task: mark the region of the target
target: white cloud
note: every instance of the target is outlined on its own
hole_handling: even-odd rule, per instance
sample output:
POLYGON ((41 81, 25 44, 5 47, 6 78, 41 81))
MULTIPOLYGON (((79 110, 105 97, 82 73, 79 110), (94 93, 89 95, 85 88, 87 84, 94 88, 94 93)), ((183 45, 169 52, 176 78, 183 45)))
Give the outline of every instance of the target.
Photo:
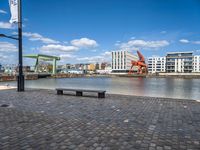
POLYGON ((13 55, 8 53, 4 54, 6 53, 0 53, 0 56, 1 64, 17 64, 18 59, 17 61, 18 58, 17 55, 13 55))
POLYGON ((189 40, 185 39, 180 39, 179 42, 184 43, 189 43, 189 40))
POLYGON ((68 46, 60 45, 56 44, 58 45, 51 44, 49 45, 45 45, 40 48, 40 50, 47 52, 53 52, 57 51, 68 52, 73 52, 78 50, 78 48, 74 46, 68 46))
POLYGON ((87 62, 90 63, 103 62, 104 62, 105 58, 104 60, 104 57, 100 56, 93 56, 91 57, 83 57, 77 58, 77 60, 85 63, 87 62))
POLYGON ((166 32, 168 31, 162 31, 159 33, 164 34, 168 33, 166 32))
POLYGON ((116 41, 115 46, 120 46, 121 45, 121 41, 117 40, 119 41, 116 41))
POLYGON ((111 52, 107 51, 103 53, 101 53, 101 54, 97 56, 85 57, 81 57, 77 58, 77 60, 85 63, 88 62, 89 63, 104 62, 110 62, 111 60, 111 52))
POLYGON ((196 50, 196 52, 200 52, 200 50, 196 50))
POLYGON ((162 57, 158 55, 157 55, 153 55, 150 57, 162 57))
POLYGON ((14 44, 7 42, 0 42, 0 61, 1 61, 0 63, 4 64, 5 63, 10 63, 8 64, 16 63, 17 58, 18 58, 16 54, 17 54, 17 50, 18 50, 16 46, 14 44))
POLYGON ((92 52, 97 52, 97 49, 93 49, 93 50, 90 51, 92 52))
POLYGON ((14 26, 11 26, 13 25, 7 22, 0 22, 0 28, 5 29, 14 29, 14 26))
POLYGON ((115 47, 116 45, 117 47, 121 45, 120 43, 115 43, 115 47))
POLYGON ((157 41, 152 41, 136 40, 131 40, 126 43, 123 43, 118 46, 122 49, 131 50, 136 50, 140 48, 148 49, 147 48, 155 49, 167 46, 169 45, 169 42, 165 40, 157 41))
POLYGON ((28 18, 24 18, 24 21, 28 21, 28 18))
POLYGON ((190 41, 186 39, 180 39, 182 40, 178 40, 180 41, 178 42, 185 43, 198 44, 200 44, 200 41, 190 41))
POLYGON ((17 47, 13 44, 8 42, 0 42, 0 52, 13 52, 17 51, 17 47))
POLYGON ((193 41, 192 43, 196 44, 200 44, 200 41, 193 41))
POLYGON ((7 59, 9 57, 2 54, 0 54, 0 59, 2 60, 3 59, 7 59))
POLYGON ((77 57, 77 56, 70 54, 61 54, 58 56, 62 59, 59 61, 59 64, 62 64, 69 63, 77 57))
POLYGON ((7 12, 1 9, 0 8, 0 13, 3 14, 7 14, 7 12))
POLYGON ((34 51, 38 49, 34 47, 33 47, 29 48, 34 51))
POLYGON ((133 40, 137 38, 136 37, 132 37, 129 39, 133 40))
POLYGON ((71 41, 71 44, 74 46, 81 48, 93 48, 98 46, 97 42, 94 40, 86 38, 82 38, 80 39, 76 39, 71 41))
POLYGON ((109 51, 107 51, 103 53, 100 55, 107 57, 111 56, 111 52, 109 51))
POLYGON ((40 41, 46 44, 57 44, 61 42, 48 38, 44 37, 41 35, 37 33, 25 32, 23 32, 23 36, 27 37, 30 39, 28 40, 35 41, 40 41))
POLYGON ((60 57, 62 59, 72 59, 76 57, 77 56, 75 56, 71 54, 61 54, 60 57))

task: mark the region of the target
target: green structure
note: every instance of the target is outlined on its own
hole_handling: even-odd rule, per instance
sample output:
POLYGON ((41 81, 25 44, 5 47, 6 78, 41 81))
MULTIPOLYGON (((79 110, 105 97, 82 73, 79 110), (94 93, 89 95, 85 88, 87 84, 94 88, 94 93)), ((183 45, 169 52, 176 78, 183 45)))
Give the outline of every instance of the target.
POLYGON ((53 56, 41 54, 31 54, 27 55, 23 55, 25 56, 23 57, 30 58, 36 59, 35 70, 34 68, 35 72, 39 72, 38 71, 39 60, 48 61, 53 61, 53 72, 51 73, 56 74, 56 62, 60 60, 60 57, 53 56))

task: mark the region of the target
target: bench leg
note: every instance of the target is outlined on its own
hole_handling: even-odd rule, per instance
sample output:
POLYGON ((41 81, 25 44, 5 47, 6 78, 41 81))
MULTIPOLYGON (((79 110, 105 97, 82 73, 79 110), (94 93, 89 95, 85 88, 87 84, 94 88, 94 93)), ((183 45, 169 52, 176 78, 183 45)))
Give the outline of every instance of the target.
POLYGON ((98 93, 98 98, 105 98, 105 93, 98 93))
POLYGON ((63 93, 63 91, 61 90, 57 90, 57 94, 60 95, 64 94, 63 93))
POLYGON ((82 96, 83 95, 81 91, 76 91, 76 96, 82 96))

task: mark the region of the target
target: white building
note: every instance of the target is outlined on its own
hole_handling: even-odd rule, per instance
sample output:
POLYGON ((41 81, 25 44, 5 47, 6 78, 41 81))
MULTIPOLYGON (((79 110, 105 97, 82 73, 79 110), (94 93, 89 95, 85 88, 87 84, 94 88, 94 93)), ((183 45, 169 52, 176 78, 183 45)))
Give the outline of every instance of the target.
POLYGON ((148 60, 148 72, 150 73, 165 72, 166 70, 166 58, 164 57, 149 57, 148 60))
POLYGON ((193 59, 193 72, 200 72, 200 56, 194 56, 193 59))
POLYGON ((166 61, 166 72, 167 72, 171 73, 169 72, 185 73, 191 73, 193 70, 193 52, 169 52, 168 54, 167 52, 166 61))
MULTIPOLYGON (((131 67, 131 60, 133 60, 137 61, 138 59, 138 57, 134 55, 127 51, 113 51, 112 54, 112 65, 111 63, 112 68, 112 72, 115 73, 128 73, 131 67)), ((134 67, 133 70, 137 71, 137 67, 134 67)))

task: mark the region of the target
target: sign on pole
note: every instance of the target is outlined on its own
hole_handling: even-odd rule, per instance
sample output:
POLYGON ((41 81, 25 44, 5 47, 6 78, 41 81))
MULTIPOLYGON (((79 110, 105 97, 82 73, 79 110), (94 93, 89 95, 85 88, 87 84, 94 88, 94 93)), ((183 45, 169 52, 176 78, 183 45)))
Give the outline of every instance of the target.
POLYGON ((10 23, 17 23, 18 21, 18 0, 9 0, 10 11, 11 13, 10 23))

